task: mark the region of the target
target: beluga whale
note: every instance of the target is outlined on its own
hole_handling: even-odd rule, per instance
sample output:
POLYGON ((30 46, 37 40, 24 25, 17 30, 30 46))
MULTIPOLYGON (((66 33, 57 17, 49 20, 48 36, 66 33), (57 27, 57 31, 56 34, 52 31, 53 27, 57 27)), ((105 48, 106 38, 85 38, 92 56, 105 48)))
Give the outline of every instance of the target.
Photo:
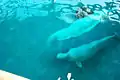
POLYGON ((75 48, 71 48, 67 53, 58 53, 56 57, 58 59, 62 60, 66 60, 71 61, 76 63, 78 67, 82 68, 82 62, 88 59, 93 57, 95 54, 99 52, 99 50, 104 49, 105 44, 111 39, 113 39, 120 40, 120 36, 119 35, 115 33, 115 34, 111 36, 107 36, 101 39, 97 40, 94 41, 87 44, 84 44, 80 46, 75 48))
POLYGON ((102 12, 95 12, 95 13, 85 17, 77 20, 72 23, 69 27, 65 28, 62 29, 57 31, 49 36, 47 41, 47 45, 49 46, 53 45, 56 41, 60 41, 65 40, 72 38, 77 37, 85 33, 90 31, 94 28, 99 24, 100 24, 103 19, 107 19, 104 17, 107 15, 102 12))

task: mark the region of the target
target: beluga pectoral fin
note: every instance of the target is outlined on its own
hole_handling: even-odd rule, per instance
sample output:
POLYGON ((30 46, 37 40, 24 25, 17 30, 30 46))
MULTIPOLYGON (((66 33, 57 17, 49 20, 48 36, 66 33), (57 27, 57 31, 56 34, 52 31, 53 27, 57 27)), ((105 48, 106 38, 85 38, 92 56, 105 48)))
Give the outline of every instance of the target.
POLYGON ((84 67, 83 66, 81 62, 77 61, 76 62, 77 66, 80 68, 84 67))
POLYGON ((116 39, 120 40, 120 34, 117 32, 115 32, 114 35, 116 39))
POLYGON ((76 20, 78 19, 76 18, 74 13, 62 13, 60 17, 55 17, 58 19, 65 21, 67 23, 71 24, 72 23, 76 20))

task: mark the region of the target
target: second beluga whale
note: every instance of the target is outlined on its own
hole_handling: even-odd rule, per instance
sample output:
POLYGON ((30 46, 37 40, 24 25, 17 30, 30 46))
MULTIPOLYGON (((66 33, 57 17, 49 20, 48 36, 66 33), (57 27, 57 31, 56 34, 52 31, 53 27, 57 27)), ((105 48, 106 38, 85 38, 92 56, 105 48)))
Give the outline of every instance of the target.
POLYGON ((117 34, 113 34, 115 35, 105 37, 99 40, 96 40, 87 44, 84 44, 76 48, 74 48, 70 49, 67 53, 58 53, 56 57, 57 59, 66 60, 74 62, 76 62, 77 66, 81 68, 82 67, 82 63, 80 63, 92 57, 98 52, 99 52, 99 50, 103 49, 106 43, 111 39, 116 39, 120 40, 120 36, 117 34))

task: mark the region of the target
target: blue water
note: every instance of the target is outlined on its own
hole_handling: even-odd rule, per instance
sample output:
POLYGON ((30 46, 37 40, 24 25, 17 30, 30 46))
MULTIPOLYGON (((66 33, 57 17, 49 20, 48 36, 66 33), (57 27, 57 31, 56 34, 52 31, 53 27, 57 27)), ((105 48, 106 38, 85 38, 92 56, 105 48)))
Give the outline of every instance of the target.
MULTIPOLYGON (((1 47, 0 51, 1 53, 1 59, 0 64, 1 62, 0 68, 17 74, 20 75, 27 77, 31 79, 32 78, 39 79, 39 77, 43 71, 40 71, 44 69, 44 66, 43 68, 39 68, 41 67, 41 63, 40 62, 42 57, 43 62, 47 60, 46 57, 51 56, 55 53, 53 53, 47 52, 42 55, 44 56, 40 56, 43 52, 46 46, 46 41, 49 35, 54 32, 64 27, 65 26, 69 26, 66 23, 57 19, 56 19, 53 15, 51 19, 51 16, 46 16, 48 17, 32 17, 25 20, 21 22, 20 22, 17 20, 12 20, 5 21, 0 25, 1 27, 0 31, 1 33, 0 45, 1 47), (14 30, 9 30, 10 27, 14 28, 14 30), (53 24, 55 22, 58 24, 53 24), (47 21, 47 25, 46 23, 47 21)), ((49 67, 49 63, 44 64, 47 66, 48 65, 49 67)), ((41 75, 44 76, 48 74, 41 75)), ((52 64, 52 66, 54 65, 56 64, 52 64)), ((49 69, 51 69, 50 67, 49 69)))
MULTIPOLYGON (((46 42, 49 36, 53 33, 61 29, 69 26, 70 24, 58 19, 53 15, 55 14, 50 14, 50 15, 43 17, 34 16, 32 17, 27 18, 24 20, 20 21, 16 19, 5 20, 5 21, 0 24, 0 54, 1 52, 0 61, 0 69, 20 75, 28 78, 32 80, 57 80, 58 77, 61 76, 63 80, 67 80, 66 76, 68 72, 72 72, 72 77, 76 80, 119 80, 120 78, 120 53, 120 41, 114 39, 109 41, 105 47, 105 48, 98 52, 99 53, 92 58, 93 59, 86 60, 83 64, 84 67, 82 69, 78 68, 76 64, 75 63, 56 59, 56 55, 61 51, 55 47, 51 48, 47 48, 46 46, 46 42)), ((95 40, 97 40, 107 36, 112 35, 115 33, 113 32, 118 32, 118 34, 120 30, 119 23, 110 21, 100 24, 95 28, 91 31, 84 34, 78 37, 69 39, 63 41, 62 52, 66 52, 71 48, 77 47, 83 44, 86 44, 95 40), (111 25, 114 23, 116 25, 111 25)))

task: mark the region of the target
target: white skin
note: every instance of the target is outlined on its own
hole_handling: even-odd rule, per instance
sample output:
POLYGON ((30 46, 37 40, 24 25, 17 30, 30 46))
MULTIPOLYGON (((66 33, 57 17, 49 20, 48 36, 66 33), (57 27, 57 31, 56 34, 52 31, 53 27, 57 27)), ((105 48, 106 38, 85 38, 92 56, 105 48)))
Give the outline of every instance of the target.
POLYGON ((57 55, 57 59, 62 59, 70 61, 72 61, 76 62, 76 64, 80 67, 82 67, 81 62, 88 59, 89 58, 91 58, 95 53, 96 55, 97 51, 103 48, 104 48, 104 44, 112 38, 116 38, 115 37, 119 38, 119 36, 115 35, 111 36, 109 36, 102 38, 102 39, 91 42, 92 43, 85 44, 76 48, 74 48, 70 49, 67 53, 60 53, 57 55))

